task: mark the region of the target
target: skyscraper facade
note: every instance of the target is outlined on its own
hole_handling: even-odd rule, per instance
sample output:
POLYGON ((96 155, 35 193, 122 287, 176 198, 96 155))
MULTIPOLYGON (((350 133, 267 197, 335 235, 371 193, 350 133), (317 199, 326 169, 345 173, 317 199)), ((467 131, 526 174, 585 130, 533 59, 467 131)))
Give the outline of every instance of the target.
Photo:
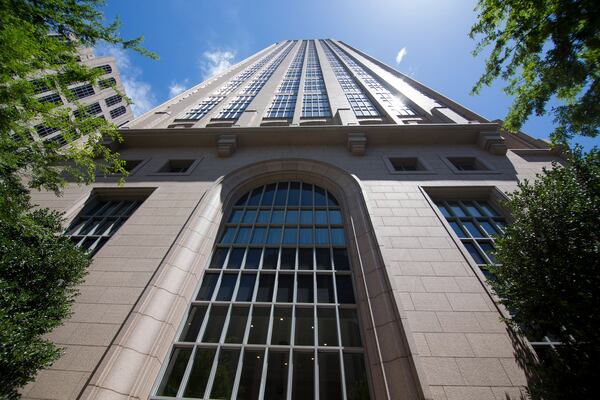
MULTIPOLYGON (((91 68, 96 68, 102 72, 102 76, 98 80, 97 85, 92 85, 88 83, 74 83, 68 87, 75 100, 83 105, 88 113, 94 116, 102 118, 119 126, 131 121, 133 117, 131 106, 112 88, 115 87, 124 94, 124 88, 116 64, 115 58, 111 56, 96 57, 91 48, 83 48, 78 52, 81 63, 91 68)), ((67 98, 39 81, 35 88, 36 96, 40 102, 49 102, 76 110, 77 105, 67 98)), ((54 141, 62 145, 67 143, 59 129, 46 126, 42 124, 35 124, 36 139, 47 141, 54 141)))
MULTIPOLYGON (((288 40, 276 43, 124 125, 118 149, 130 173, 124 186, 117 185, 118 176, 99 177, 92 186, 70 186, 60 199, 49 193, 34 193, 35 202, 66 212, 67 234, 94 259, 75 304, 73 316, 49 338, 65 348, 65 355, 22 391, 27 399, 184 399, 517 399, 528 384, 515 356, 517 338, 499 318, 509 315, 497 302, 486 281, 494 258, 494 238, 511 219, 502 203, 520 179, 530 178, 559 158, 545 143, 521 133, 505 134, 500 126, 339 40, 288 40)), ((546 337, 524 345, 538 347, 555 345, 546 337)))

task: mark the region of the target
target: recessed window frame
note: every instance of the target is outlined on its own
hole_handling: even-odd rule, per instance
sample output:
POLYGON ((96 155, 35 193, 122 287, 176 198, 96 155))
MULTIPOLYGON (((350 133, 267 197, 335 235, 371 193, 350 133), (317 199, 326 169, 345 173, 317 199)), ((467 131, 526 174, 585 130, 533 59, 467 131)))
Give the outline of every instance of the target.
POLYGON ((428 162, 421 157, 409 154, 393 154, 381 156, 390 174, 405 175, 425 175, 436 174, 436 171, 432 169, 428 162), (392 159, 412 159, 416 160, 417 166, 417 170, 397 170, 394 166, 392 159))
POLYGON ((154 172, 147 175, 149 176, 188 176, 192 174, 197 166, 203 159, 205 157, 196 157, 198 158, 190 157, 185 157, 171 158, 161 164, 161 166, 154 172), (175 172, 161 171, 172 161, 193 161, 185 172, 175 172))
MULTIPOLYGON (((138 173, 151 158, 145 158, 127 157, 121 159, 124 161, 139 162, 128 172, 128 178, 138 173)), ((96 175, 98 177, 112 178, 117 177, 121 177, 124 175, 120 173, 116 173, 104 175, 100 170, 97 170, 96 175)))
POLYGON ((459 154, 455 155, 454 154, 450 155, 445 155, 439 156, 442 160, 451 171, 455 174, 469 175, 490 174, 497 174, 501 173, 498 171, 490 164, 478 155, 472 154, 459 154), (457 168, 453 160, 460 160, 463 159, 472 159, 476 167, 480 169, 470 170, 462 170, 457 168))

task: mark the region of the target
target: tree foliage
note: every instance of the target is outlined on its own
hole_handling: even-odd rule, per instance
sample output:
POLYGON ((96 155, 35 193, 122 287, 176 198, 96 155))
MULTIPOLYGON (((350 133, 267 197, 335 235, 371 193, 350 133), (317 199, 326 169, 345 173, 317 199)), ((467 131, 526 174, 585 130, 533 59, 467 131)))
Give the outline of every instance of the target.
POLYGON ((530 360, 525 367, 532 373, 530 389, 534 399, 591 399, 596 397, 600 379, 600 344, 598 340, 600 320, 600 151, 594 149, 584 156, 578 149, 571 156, 566 167, 555 165, 553 169, 546 170, 532 183, 525 181, 519 184, 518 190, 510 195, 508 204, 514 220, 507 228, 505 234, 497 239, 497 257, 502 266, 494 269, 496 279, 490 282, 504 305, 515 313, 508 323, 524 330, 530 339, 538 340, 547 335, 562 343, 556 350, 545 353, 539 363, 530 360))
POLYGON ((100 42, 133 50, 152 57, 156 56, 139 46, 143 38, 125 40, 118 35, 119 21, 106 24, 99 8, 105 3, 100 0, 0 0, 0 398, 16 398, 18 389, 31 380, 39 369, 50 365, 60 355, 60 349, 43 337, 67 317, 75 292, 74 288, 81 280, 89 261, 89 257, 62 236, 62 215, 45 209, 34 209, 27 191, 33 189, 44 189, 59 193, 68 180, 80 183, 93 182, 99 163, 101 171, 126 173, 118 154, 102 144, 104 139, 119 141, 121 137, 113 124, 89 114, 84 106, 76 102, 68 86, 78 83, 96 84, 102 72, 79 63, 78 50, 93 46, 100 42), (40 141, 34 128, 39 125, 59 130, 69 144, 61 148, 57 143, 40 141), (36 95, 42 88, 54 91, 75 104, 78 111, 40 99, 36 95))
POLYGON ((557 126, 551 136, 553 141, 562 143, 575 135, 594 137, 598 135, 600 126, 600 3, 596 0, 540 0, 530 1, 508 0, 479 0, 477 8, 478 20, 471 29, 470 37, 482 36, 474 52, 477 56, 490 45, 491 52, 486 62, 485 71, 473 88, 473 93, 479 93, 484 86, 488 86, 499 77, 506 80, 505 92, 515 98, 505 120, 505 128, 516 132, 533 112, 538 116, 551 112, 557 126), (547 111, 548 103, 554 97, 559 100, 559 105, 547 111))

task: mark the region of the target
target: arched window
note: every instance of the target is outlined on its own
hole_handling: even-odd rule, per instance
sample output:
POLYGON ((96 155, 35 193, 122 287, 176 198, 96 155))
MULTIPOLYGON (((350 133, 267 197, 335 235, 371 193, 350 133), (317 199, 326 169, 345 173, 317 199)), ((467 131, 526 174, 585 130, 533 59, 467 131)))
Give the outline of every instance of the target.
POLYGON ((153 397, 265 399, 369 399, 363 347, 352 281, 352 269, 347 250, 343 216, 338 201, 326 190, 310 183, 285 181, 260 186, 243 195, 235 204, 225 220, 210 262, 190 308, 185 322, 178 333, 170 358, 153 397))

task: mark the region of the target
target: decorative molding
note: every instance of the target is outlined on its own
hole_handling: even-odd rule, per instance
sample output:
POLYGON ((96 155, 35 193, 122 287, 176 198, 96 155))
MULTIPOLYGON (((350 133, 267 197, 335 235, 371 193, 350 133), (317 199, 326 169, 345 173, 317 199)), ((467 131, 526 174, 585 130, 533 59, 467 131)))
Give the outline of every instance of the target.
POLYGON ((477 142, 478 146, 484 150, 494 155, 506 155, 508 149, 504 138, 502 138, 498 131, 493 132, 480 132, 477 142))
POLYGON ((237 136, 232 134, 227 134, 225 135, 220 135, 217 140, 217 151, 219 157, 228 157, 232 155, 236 151, 237 147, 237 136))
POLYGON ((361 156, 365 155, 367 143, 367 139, 366 134, 362 133, 349 133, 347 136, 347 140, 348 150, 354 155, 361 156))

